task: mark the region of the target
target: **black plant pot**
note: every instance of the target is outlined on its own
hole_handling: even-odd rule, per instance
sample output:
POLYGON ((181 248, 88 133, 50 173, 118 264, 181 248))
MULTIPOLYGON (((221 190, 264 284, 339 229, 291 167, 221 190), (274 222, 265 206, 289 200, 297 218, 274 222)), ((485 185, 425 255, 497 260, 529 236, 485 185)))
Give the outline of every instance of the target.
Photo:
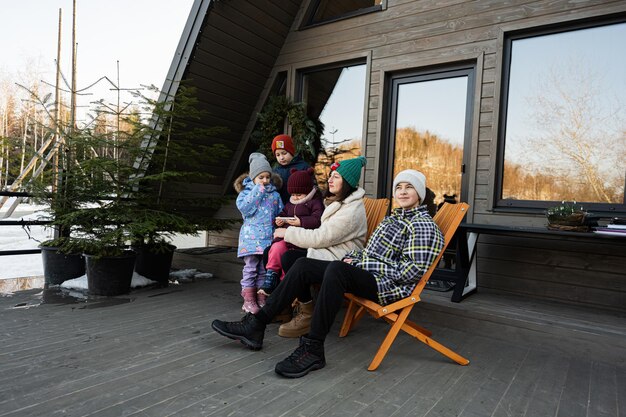
POLYGON ((96 257, 92 255, 85 254, 88 284, 88 290, 91 295, 113 296, 125 294, 130 291, 136 255, 133 251, 126 251, 123 255, 112 257, 96 257))
POLYGON ((59 285, 65 281, 85 275, 85 260, 81 254, 66 254, 58 252, 58 248, 54 247, 40 246, 43 264, 45 284, 52 285, 59 285))
POLYGON ((132 248, 137 252, 137 258, 135 264, 135 271, 140 275, 157 282, 163 287, 168 287, 169 275, 171 267, 173 255, 176 247, 172 245, 168 245, 167 249, 158 251, 155 247, 148 245, 143 245, 132 248))

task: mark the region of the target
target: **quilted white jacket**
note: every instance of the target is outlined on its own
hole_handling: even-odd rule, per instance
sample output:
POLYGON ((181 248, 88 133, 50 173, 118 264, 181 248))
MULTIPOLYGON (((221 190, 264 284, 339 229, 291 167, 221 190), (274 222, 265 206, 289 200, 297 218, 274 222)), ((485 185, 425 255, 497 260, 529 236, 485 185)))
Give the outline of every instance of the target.
POLYGON ((363 199, 365 191, 360 187, 343 201, 330 203, 325 209, 321 217, 321 226, 316 229, 306 229, 299 227, 287 227, 284 240, 302 248, 308 248, 307 257, 322 260, 341 260, 346 253, 355 249, 363 249, 367 230, 367 224, 363 199))

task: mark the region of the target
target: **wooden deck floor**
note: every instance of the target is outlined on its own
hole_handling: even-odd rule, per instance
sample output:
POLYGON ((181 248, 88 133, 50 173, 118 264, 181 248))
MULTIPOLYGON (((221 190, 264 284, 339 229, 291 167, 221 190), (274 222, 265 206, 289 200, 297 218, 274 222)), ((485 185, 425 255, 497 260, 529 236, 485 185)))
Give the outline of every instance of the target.
MULTIPOLYGON (((337 338, 338 324, 326 342, 327 367, 295 381, 276 376, 273 365, 294 350, 297 340, 278 338, 275 324, 268 328, 263 351, 255 352, 243 348, 239 343, 218 336, 210 329, 211 320, 240 318, 239 271, 231 267, 216 277, 166 288, 133 291, 129 296, 74 303, 69 299, 51 298, 40 290, 22 291, 10 297, 0 297, 0 416, 397 416, 536 416, 591 417, 626 416, 626 367, 620 343, 626 337, 625 320, 620 315, 572 313, 558 315, 559 307, 543 315, 535 309, 508 321, 489 310, 489 297, 478 294, 451 308, 445 294, 433 294, 414 317, 433 331, 435 338, 470 359, 470 366, 462 367, 402 334, 376 373, 366 370, 387 325, 365 318, 346 339, 337 338), (609 320, 603 335, 593 334, 591 321, 609 320)), ((511 313, 510 302, 501 307, 511 313)))

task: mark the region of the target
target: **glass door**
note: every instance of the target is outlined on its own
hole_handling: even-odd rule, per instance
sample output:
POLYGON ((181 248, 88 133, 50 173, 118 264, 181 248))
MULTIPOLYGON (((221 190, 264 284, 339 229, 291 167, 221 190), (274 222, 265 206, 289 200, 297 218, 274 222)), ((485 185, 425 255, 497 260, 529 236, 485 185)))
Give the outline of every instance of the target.
POLYGON ((388 165, 385 188, 390 196, 393 177, 399 172, 405 169, 415 169, 424 173, 427 179, 427 185, 435 194, 435 203, 466 201, 466 185, 465 167, 467 163, 467 151, 471 138, 471 112, 474 66, 464 68, 459 68, 393 76, 390 81, 390 93, 389 142, 387 160, 388 165))

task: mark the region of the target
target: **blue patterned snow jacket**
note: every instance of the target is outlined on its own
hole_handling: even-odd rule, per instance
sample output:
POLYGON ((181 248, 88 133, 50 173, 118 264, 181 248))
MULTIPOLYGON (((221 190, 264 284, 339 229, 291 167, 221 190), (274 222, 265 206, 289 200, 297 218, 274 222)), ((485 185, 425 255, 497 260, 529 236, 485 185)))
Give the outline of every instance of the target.
POLYGON ((277 214, 283 210, 283 204, 275 186, 271 183, 264 187, 260 185, 255 185, 252 179, 246 175, 241 183, 238 183, 239 179, 235 182, 235 189, 240 192, 236 200, 236 205, 242 215, 244 221, 239 233, 238 257, 254 255, 262 255, 265 248, 271 245, 273 239, 274 221, 277 214))

